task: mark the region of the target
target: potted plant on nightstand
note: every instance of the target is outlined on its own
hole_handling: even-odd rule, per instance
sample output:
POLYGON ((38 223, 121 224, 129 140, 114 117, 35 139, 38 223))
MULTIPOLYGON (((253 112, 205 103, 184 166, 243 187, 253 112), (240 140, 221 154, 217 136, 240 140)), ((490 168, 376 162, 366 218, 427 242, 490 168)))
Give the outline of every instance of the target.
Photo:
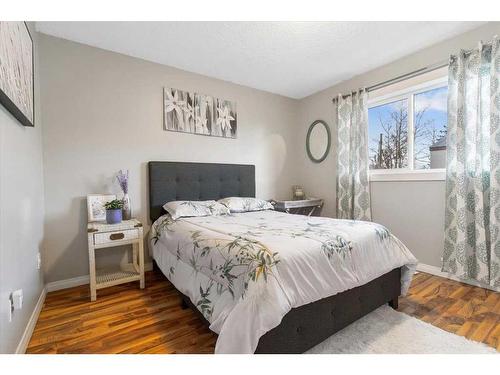
POLYGON ((121 200, 116 199, 111 201, 104 204, 104 206, 106 210, 106 222, 109 224, 116 224, 121 222, 122 220, 122 215, 123 201, 121 200))

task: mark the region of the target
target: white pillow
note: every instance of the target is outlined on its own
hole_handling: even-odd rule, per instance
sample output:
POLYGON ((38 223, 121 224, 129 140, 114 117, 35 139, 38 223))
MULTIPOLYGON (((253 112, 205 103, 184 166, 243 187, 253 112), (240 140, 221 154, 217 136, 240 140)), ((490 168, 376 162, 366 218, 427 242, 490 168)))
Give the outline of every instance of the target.
POLYGON ((232 212, 238 213, 239 212, 259 211, 266 210, 270 210, 274 209, 271 203, 261 199, 256 198, 234 197, 229 197, 218 200, 218 202, 226 206, 232 212))
POLYGON ((182 217, 198 217, 203 216, 222 215, 230 213, 228 208, 217 202, 213 200, 207 201, 172 201, 167 203, 162 207, 171 215, 172 219, 176 220, 182 217))

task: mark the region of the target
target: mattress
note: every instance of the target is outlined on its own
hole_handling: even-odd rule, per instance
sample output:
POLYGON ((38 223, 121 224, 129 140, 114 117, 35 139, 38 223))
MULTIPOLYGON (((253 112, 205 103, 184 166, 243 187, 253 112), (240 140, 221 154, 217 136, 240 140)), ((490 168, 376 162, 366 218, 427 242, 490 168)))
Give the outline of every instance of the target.
POLYGON ((153 225, 150 237, 150 247, 153 257, 162 271, 178 290, 190 298, 192 302, 210 323, 210 329, 219 334, 215 349, 215 353, 254 353, 260 337, 278 325, 285 314, 293 308, 301 306, 364 284, 396 268, 401 268, 402 294, 406 294, 418 261, 403 244, 383 226, 376 223, 287 214, 273 211, 259 211, 219 216, 196 217, 174 220, 168 215, 161 216, 153 225))

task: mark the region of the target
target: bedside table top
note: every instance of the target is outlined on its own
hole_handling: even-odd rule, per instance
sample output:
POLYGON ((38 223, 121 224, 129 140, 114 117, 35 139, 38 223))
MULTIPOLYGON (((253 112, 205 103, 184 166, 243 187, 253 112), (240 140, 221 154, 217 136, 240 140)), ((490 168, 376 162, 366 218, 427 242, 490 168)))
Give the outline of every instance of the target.
POLYGON ((297 208, 304 207, 319 206, 323 204, 323 199, 315 198, 308 198, 310 199, 298 200, 275 200, 275 207, 282 209, 297 208))
POLYGON ((142 223, 136 219, 132 219, 130 220, 124 220, 120 223, 116 224, 108 224, 105 222, 89 222, 87 228, 87 233, 96 232, 109 232, 123 230, 131 229, 135 228, 142 227, 142 223))

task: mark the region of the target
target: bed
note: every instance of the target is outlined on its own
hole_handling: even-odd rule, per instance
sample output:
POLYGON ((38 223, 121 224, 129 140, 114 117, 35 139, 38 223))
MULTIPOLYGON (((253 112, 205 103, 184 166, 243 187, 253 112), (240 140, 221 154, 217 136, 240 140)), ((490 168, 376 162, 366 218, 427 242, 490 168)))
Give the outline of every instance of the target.
POLYGON ((156 265, 182 295, 184 305, 193 308, 218 336, 215 353, 303 353, 341 329, 384 304, 397 308, 398 297, 408 289, 417 262, 409 250, 383 226, 374 223, 308 217, 270 211, 261 211, 219 216, 185 218, 174 220, 161 208, 166 202, 176 200, 215 200, 227 197, 255 197, 255 166, 249 165, 167 162, 151 161, 149 165, 149 206, 152 225, 150 240, 150 251, 156 265))

